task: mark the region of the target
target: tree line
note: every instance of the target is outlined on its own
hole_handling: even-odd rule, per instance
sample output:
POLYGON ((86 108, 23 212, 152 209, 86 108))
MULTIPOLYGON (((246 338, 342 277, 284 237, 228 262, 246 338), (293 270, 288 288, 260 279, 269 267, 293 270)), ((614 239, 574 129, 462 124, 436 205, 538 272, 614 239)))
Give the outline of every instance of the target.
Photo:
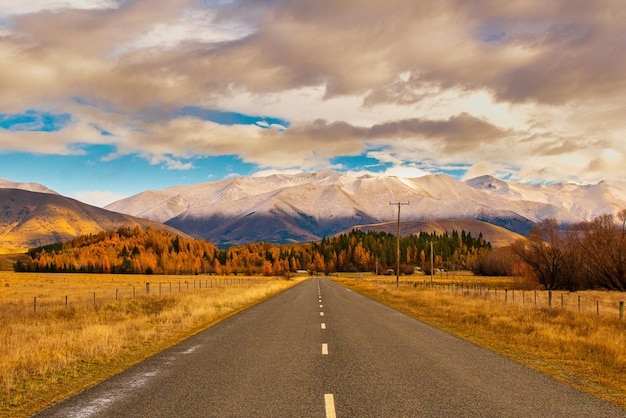
MULTIPOLYGON (((335 272, 373 272, 384 273, 397 267, 396 249, 397 237, 383 232, 365 232, 358 230, 306 244, 278 245, 260 242, 222 249, 204 240, 171 235, 165 232, 135 227, 81 236, 69 241, 31 249, 28 253, 31 260, 15 262, 14 271, 162 274, 195 274, 288 276, 302 270, 327 274, 335 272)), ((515 242, 511 247, 492 249, 482 236, 474 237, 466 231, 439 234, 426 232, 400 237, 400 274, 411 274, 418 267, 427 274, 436 269, 469 270, 482 275, 523 275, 532 279, 547 289, 573 290, 597 288, 626 291, 626 209, 615 215, 602 215, 591 221, 572 225, 562 225, 555 219, 546 219, 534 225, 528 236, 515 242)))
MULTIPOLYGON (((182 237, 151 229, 122 227, 117 230, 80 236, 72 240, 40 247, 29 250, 30 261, 18 261, 14 266, 15 271, 110 273, 161 274, 208 274, 229 275, 234 274, 278 276, 287 276, 302 270, 319 273, 372 271, 383 272, 396 268, 397 262, 396 247, 398 237, 382 232, 365 232, 358 230, 325 239, 317 243, 281 245, 259 242, 221 249, 207 241, 182 237)), ((453 231, 451 235, 422 232, 416 235, 405 236, 400 239, 400 269, 405 274, 413 273, 417 266, 428 273, 436 268, 465 269, 473 265, 490 250, 491 246, 481 235, 475 237, 464 231, 453 231)))

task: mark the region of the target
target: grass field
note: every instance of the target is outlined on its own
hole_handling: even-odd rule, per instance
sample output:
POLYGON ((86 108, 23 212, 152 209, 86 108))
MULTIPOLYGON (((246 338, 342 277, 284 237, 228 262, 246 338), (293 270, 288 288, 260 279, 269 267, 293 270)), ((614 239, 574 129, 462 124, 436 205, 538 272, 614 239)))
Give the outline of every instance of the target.
MULTIPOLYGON (((164 349, 225 318, 298 282, 264 278, 189 276, 19 274, 10 272, 0 272, 0 356, 0 416, 14 417, 27 416, 46 405, 118 372, 143 359, 164 349), (150 294, 146 290, 146 282, 150 282, 150 294)), ((626 408, 626 321, 618 319, 618 302, 626 298, 622 293, 597 291, 553 294, 553 308, 547 307, 547 293, 519 279, 482 277, 443 274, 430 280, 430 276, 402 276, 403 283, 396 289, 394 276, 343 275, 332 278, 355 290, 419 319, 483 346, 626 408), (579 296, 583 302, 579 313, 577 303, 579 296), (599 316, 596 310, 597 304, 602 308, 599 316), (561 309, 561 294, 565 303, 561 309), (539 301, 535 305, 535 291, 539 301)))
POLYGON ((72 393, 106 378, 196 333, 221 320, 297 283, 299 279, 287 281, 269 278, 186 276, 95 275, 85 274, 39 274, 0 272, 0 371, 0 417, 14 417, 27 416, 47 405, 72 393), (150 293, 146 289, 146 281, 150 281, 150 293))
POLYGON ((618 306, 626 297, 625 293, 593 291, 567 294, 568 304, 561 308, 560 292, 553 294, 553 308, 547 306, 547 291, 538 291, 539 304, 534 303, 535 290, 528 290, 528 285, 512 279, 463 276, 449 276, 430 287, 430 277, 427 278, 427 287, 423 286, 424 277, 407 276, 422 285, 401 284, 397 289, 395 279, 387 278, 382 284, 379 277, 366 276, 362 278, 342 274, 333 280, 409 315, 511 358, 523 364, 553 376, 578 388, 626 408, 626 321, 619 319, 618 306), (591 303, 591 309, 578 311, 577 306, 578 297, 591 303), (595 307, 600 299, 604 312, 598 316, 595 307), (528 298, 522 304, 521 293, 523 288, 528 298), (517 289, 517 299, 512 301, 512 290, 517 289), (510 289, 505 302, 504 288, 510 289), (491 290, 478 292, 478 288, 491 290))

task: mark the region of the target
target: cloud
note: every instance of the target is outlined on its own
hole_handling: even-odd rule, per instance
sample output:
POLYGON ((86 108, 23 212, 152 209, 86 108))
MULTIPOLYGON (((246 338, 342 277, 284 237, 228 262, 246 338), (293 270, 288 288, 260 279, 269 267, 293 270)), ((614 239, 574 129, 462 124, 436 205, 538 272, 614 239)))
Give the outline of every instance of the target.
POLYGON ((102 135, 101 131, 92 125, 79 122, 71 122, 59 129, 49 130, 8 130, 0 129, 0 149, 6 152, 12 151, 19 152, 28 152, 44 154, 71 155, 85 154, 81 147, 77 147, 76 144, 100 144, 111 143, 112 139, 107 139, 102 135))
POLYGON ((623 170, 623 168, 626 163, 626 154, 610 149, 603 149, 599 154, 589 161, 588 167, 590 171, 599 172, 604 172, 608 170, 623 170))
POLYGON ((164 155, 152 155, 150 158, 150 163, 154 165, 163 165, 169 170, 189 170, 194 168, 192 162, 184 162, 178 159, 174 158, 164 155))
POLYGON ((323 85, 327 97, 375 92, 378 98, 393 98, 404 103, 422 100, 419 86, 493 91, 500 100, 516 102, 537 101, 554 104, 615 94, 615 85, 622 85, 626 59, 620 52, 625 37, 619 13, 604 13, 612 8, 620 9, 619 0, 600 0, 591 6, 562 0, 553 2, 551 7, 533 3, 522 6, 517 2, 495 6, 489 1, 466 2, 450 0, 433 4, 403 0, 383 4, 377 1, 356 1, 243 2, 207 7, 192 1, 153 0, 121 3, 95 2, 90 10, 66 8, 27 14, 13 18, 14 33, 3 49, 21 60, 29 79, 37 74, 61 83, 58 89, 79 90, 121 108, 149 105, 141 99, 147 92, 167 103, 182 105, 183 97, 199 102, 211 95, 226 95, 233 86, 254 92, 280 91, 323 85), (484 42, 486 26, 499 37, 484 42), (403 86, 394 81, 402 74, 410 78, 403 86))
POLYGON ((500 164, 496 164, 488 161, 481 161, 474 164, 466 170, 462 180, 466 180, 474 178, 485 175, 491 175, 498 178, 506 178, 508 173, 509 175, 512 167, 507 167, 500 164))
POLYGON ((109 204, 118 200, 128 197, 127 195, 121 195, 110 191, 94 190, 77 191, 71 196, 75 199, 88 204, 99 207, 104 207, 109 204))
POLYGON ((391 167, 383 172, 382 174, 386 176, 393 176, 403 178, 416 178, 424 176, 432 173, 430 173, 419 168, 413 165, 400 165, 391 167))
POLYGON ((0 132, 0 149, 65 154, 80 152, 77 143, 107 143, 117 149, 109 158, 132 153, 171 170, 191 170, 197 157, 234 155, 265 170, 309 170, 332 166, 333 157, 369 155, 401 167, 415 167, 419 170, 470 166, 468 173, 502 174, 524 179, 600 178, 626 175, 626 170, 601 150, 625 155, 626 65, 623 2, 619 0, 537 2, 516 0, 510 2, 446 0, 437 2, 354 0, 199 2, 192 0, 143 0, 128 2, 105 0, 44 2, 8 2, 0 19, 0 61, 11 64, 0 67, 0 113, 19 115, 31 110, 41 114, 70 115, 71 121, 50 132, 0 132), (247 122, 226 124, 226 118, 240 121, 249 115, 247 122))
POLYGON ((84 10, 93 9, 112 9, 117 7, 117 1, 113 0, 21 0, 19 1, 7 1, 3 3, 3 13, 7 15, 15 15, 30 14, 45 11, 54 11, 72 9, 80 9, 84 10))
POLYGON ((267 169, 265 170, 260 170, 256 172, 251 176, 256 177, 268 177, 274 175, 294 175, 299 174, 304 172, 302 170, 294 169, 267 169))

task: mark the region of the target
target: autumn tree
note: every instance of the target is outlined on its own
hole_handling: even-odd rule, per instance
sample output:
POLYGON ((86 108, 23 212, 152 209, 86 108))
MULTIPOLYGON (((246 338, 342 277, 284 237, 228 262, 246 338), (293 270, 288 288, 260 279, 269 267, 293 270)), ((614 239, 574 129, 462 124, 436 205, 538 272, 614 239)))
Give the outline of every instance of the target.
POLYGON ((559 229, 556 219, 546 219, 533 226, 527 238, 516 241, 512 246, 513 252, 531 267, 538 280, 547 290, 556 289, 564 289, 575 290, 580 287, 580 262, 568 239, 559 229))
POLYGON ((577 251, 582 261, 581 265, 588 281, 597 286, 612 290, 626 291, 626 210, 622 210, 616 216, 610 215, 597 216, 593 221, 579 224, 576 245, 577 251))

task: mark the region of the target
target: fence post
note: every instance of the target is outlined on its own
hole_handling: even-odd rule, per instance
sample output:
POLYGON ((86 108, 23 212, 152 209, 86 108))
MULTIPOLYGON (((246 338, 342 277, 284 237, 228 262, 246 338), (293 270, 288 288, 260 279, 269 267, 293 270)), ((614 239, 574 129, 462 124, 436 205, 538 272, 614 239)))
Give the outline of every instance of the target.
POLYGON ((561 308, 564 308, 564 293, 561 293, 561 308))
POLYGON ((578 296, 578 310, 580 314, 581 311, 581 298, 579 294, 578 296))
POLYGON ((599 307, 599 300, 597 300, 596 303, 597 312, 597 316, 599 316, 599 310, 600 312, 599 307))
POLYGON ((624 318, 624 301, 620 301, 619 305, 620 313, 620 320, 623 320, 624 318))
POLYGON ((37 302, 37 298, 35 295, 34 300, 34 304, 33 302, 34 310, 34 314, 36 314, 37 302))
POLYGON ((118 289, 116 289, 116 296, 115 300, 118 301, 118 289))
POLYGON ((146 294, 149 294, 150 292, 150 283, 148 282, 146 282, 146 294))
POLYGON ((69 308, 68 307, 68 297, 66 294, 65 299, 65 309, 69 308))
POLYGON ((505 288, 505 303, 507 303, 508 299, 508 289, 505 288))
POLYGON ((93 295, 94 307, 96 307, 96 292, 93 292, 93 295))

